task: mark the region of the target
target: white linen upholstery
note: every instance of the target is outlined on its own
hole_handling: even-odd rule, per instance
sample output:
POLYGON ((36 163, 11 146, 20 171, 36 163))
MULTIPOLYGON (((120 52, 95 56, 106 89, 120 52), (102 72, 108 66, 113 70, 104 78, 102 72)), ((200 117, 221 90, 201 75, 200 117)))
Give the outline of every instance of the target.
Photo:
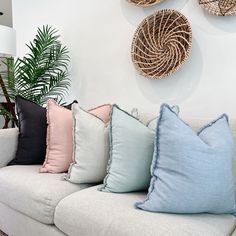
POLYGON ((1 202, 22 213, 34 219, 46 224, 53 224, 54 211, 56 206, 60 200, 72 193, 80 190, 87 187, 89 185, 75 185, 61 179, 63 174, 52 174, 42 173, 44 174, 38 172, 40 166, 11 166, 5 167, 0 169, 0 202, 1 202))
POLYGON ((13 128, 11 129, 0 129, 0 168, 5 166, 13 159, 14 159, 17 148, 18 140, 18 135, 19 133, 17 128, 13 128))
POLYGON ((0 203, 0 215, 1 213, 0 222, 0 229, 8 235, 11 236, 64 236, 66 235, 53 225, 47 225, 39 222, 17 211, 16 211, 9 207, 4 204, 0 203))
POLYGON ((54 220, 56 226, 65 233, 72 236, 76 235, 91 236, 155 236, 159 235, 164 236, 168 236, 172 235, 179 236, 185 236, 189 235, 200 236, 226 236, 231 234, 236 225, 236 218, 231 215, 212 215, 208 214, 196 215, 184 215, 164 214, 147 212, 140 210, 134 208, 134 202, 144 199, 146 194, 142 193, 132 193, 122 194, 106 193, 97 191, 98 185, 73 194, 63 199, 56 208, 54 220))

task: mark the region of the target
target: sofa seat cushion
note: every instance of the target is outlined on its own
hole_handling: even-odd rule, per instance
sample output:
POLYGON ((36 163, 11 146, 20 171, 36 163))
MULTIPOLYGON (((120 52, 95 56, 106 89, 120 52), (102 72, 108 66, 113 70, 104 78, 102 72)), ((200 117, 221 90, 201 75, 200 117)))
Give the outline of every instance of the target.
POLYGON ((5 204, 14 209, 34 219, 46 224, 53 224, 53 221, 55 208, 59 201, 72 193, 88 187, 88 185, 75 185, 61 179, 63 174, 55 174, 39 173, 40 166, 36 165, 30 166, 19 166, 11 166, 5 167, 0 169, 0 202, 5 204))
POLYGON ((166 236, 173 235, 190 236, 188 235, 220 236, 229 235, 234 230, 236 223, 236 218, 231 215, 212 215, 208 214, 188 215, 181 215, 158 213, 147 212, 140 210, 134 209, 134 203, 145 198, 146 194, 144 193, 128 193, 122 194, 108 193, 97 191, 98 185, 73 194, 65 198, 57 205, 55 213, 54 222, 57 227, 68 235, 99 236, 154 236, 159 235, 166 236))

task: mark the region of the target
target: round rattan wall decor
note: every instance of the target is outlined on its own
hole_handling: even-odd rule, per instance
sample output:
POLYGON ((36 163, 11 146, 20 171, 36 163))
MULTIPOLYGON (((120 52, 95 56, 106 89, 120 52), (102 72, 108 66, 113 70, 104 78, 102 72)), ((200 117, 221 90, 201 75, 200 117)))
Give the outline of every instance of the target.
POLYGON ((186 17, 176 10, 164 9, 165 10, 160 10, 144 19, 138 27, 136 31, 133 39, 131 52, 132 60, 136 69, 144 76, 151 79, 160 79, 169 75, 179 69, 183 63, 188 57, 192 44, 192 32, 191 27, 186 17))
POLYGON ((236 0, 199 0, 199 4, 202 5, 203 8, 212 14, 219 16, 225 16, 232 15, 236 14, 236 0))
POLYGON ((129 2, 134 5, 138 6, 147 7, 157 4, 163 1, 164 0, 126 0, 129 2))

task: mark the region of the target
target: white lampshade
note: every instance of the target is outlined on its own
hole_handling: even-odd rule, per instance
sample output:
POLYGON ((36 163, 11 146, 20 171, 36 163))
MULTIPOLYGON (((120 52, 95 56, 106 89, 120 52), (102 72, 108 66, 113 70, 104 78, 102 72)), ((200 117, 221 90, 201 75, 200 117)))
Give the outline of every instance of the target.
POLYGON ((16 54, 16 33, 15 29, 11 28, 6 26, 0 25, 0 56, 4 57, 15 56, 16 54))

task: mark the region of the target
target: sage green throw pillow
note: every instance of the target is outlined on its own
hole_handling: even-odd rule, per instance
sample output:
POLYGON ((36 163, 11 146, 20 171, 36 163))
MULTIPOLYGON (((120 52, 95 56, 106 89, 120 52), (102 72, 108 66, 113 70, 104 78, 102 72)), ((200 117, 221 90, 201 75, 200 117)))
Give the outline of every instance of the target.
POLYGON ((119 193, 146 190, 149 186, 151 178, 150 171, 154 148, 154 131, 149 128, 134 117, 121 109, 117 105, 113 105, 111 116, 110 131, 109 135, 110 139, 110 158, 107 169, 107 174, 104 180, 104 185, 99 189, 102 191, 119 193))

